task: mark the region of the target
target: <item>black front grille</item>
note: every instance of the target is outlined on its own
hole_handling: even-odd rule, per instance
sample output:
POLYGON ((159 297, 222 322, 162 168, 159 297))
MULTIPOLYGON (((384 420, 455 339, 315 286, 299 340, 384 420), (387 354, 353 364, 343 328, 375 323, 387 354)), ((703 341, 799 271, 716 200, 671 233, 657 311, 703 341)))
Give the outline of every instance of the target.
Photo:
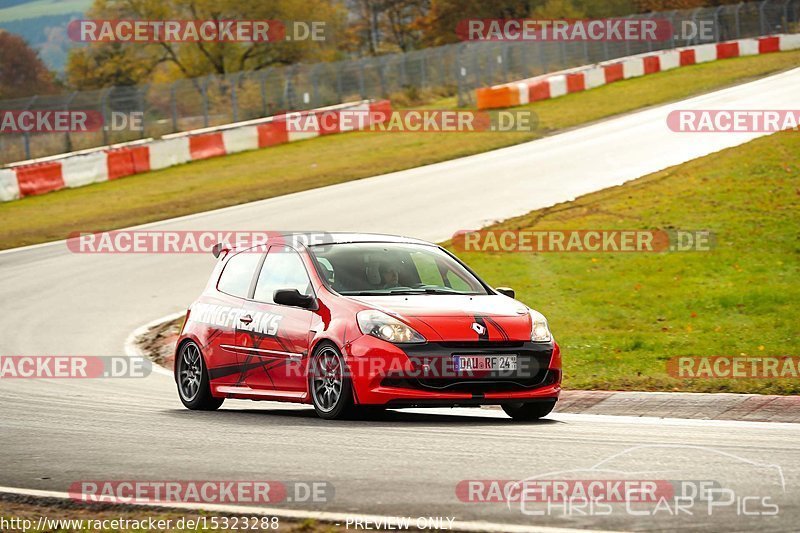
POLYGON ((389 373, 381 382, 385 386, 434 391, 472 393, 522 391, 544 386, 557 381, 557 372, 548 372, 553 349, 552 344, 546 344, 527 342, 441 342, 407 347, 405 351, 413 364, 414 371, 410 373, 389 373), (517 370, 489 371, 455 371, 452 358, 457 355, 515 355, 517 360, 517 370), (555 381, 547 382, 555 377, 555 381))
POLYGON ((457 349, 486 349, 493 350, 500 349, 523 348, 526 343, 522 341, 466 341, 462 342, 442 342, 436 343, 436 345, 444 348, 457 349))
POLYGON ((383 386, 409 389, 445 392, 453 392, 479 394, 490 392, 517 392, 552 385, 558 381, 558 371, 544 370, 532 378, 524 379, 501 379, 461 380, 455 378, 441 379, 408 378, 400 377, 386 377, 381 382, 383 386))

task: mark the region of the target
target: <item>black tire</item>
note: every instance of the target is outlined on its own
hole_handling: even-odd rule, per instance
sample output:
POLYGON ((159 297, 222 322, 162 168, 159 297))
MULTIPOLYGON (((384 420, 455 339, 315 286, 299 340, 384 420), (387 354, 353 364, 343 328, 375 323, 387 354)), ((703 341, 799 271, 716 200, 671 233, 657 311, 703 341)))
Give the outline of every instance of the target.
POLYGON ((198 345, 192 341, 187 341, 181 347, 175 360, 177 386, 180 399, 184 406, 191 410, 212 411, 218 409, 225 399, 212 397, 207 370, 202 353, 198 345))
POLYGON ((550 414, 556 405, 556 400, 548 400, 529 403, 514 403, 502 404, 502 408, 512 419, 522 421, 528 421, 537 420, 550 414))
POLYGON ((351 379, 344 358, 336 347, 332 343, 324 342, 317 347, 309 363, 308 374, 308 380, 309 394, 316 413, 319 417, 328 420, 353 418, 356 413, 351 379))

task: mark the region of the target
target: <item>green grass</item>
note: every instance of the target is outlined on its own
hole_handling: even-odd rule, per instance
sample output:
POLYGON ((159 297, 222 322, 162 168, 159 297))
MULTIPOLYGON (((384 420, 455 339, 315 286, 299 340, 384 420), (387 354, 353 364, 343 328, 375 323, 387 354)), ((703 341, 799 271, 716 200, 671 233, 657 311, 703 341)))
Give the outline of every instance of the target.
POLYGON ((0 9, 0 23, 40 17, 66 14, 71 13, 84 13, 92 4, 94 0, 36 0, 2 9, 0 9))
MULTIPOLYGON (((495 149, 534 139, 550 133, 652 105, 672 101, 780 71, 800 64, 800 50, 703 64, 616 83, 593 90, 526 106, 539 115, 540 128, 536 132, 435 134, 431 133, 354 133, 335 135, 198 162, 103 183, 0 204, 0 249, 8 248, 64 238, 71 232, 108 230, 237 204, 428 164, 495 149)), ((453 106, 453 100, 445 99, 431 105, 441 108, 453 106)))
POLYGON ((490 229, 639 229, 668 228, 712 231, 716 236, 716 247, 708 252, 622 253, 458 253, 462 258, 493 285, 515 287, 518 298, 545 314, 564 352, 565 386, 570 389, 601 389, 800 394, 800 379, 758 380, 678 380, 667 375, 665 364, 673 356, 800 355, 800 239, 800 133, 790 132, 762 138, 643 178, 501 223, 490 229))

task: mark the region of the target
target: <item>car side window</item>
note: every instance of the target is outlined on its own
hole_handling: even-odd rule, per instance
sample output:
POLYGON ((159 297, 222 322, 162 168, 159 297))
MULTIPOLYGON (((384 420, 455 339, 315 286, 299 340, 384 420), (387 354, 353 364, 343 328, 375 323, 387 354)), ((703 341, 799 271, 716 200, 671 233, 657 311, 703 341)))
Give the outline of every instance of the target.
POLYGON ((230 258, 226 264, 220 277, 217 286, 218 290, 227 294, 241 298, 247 298, 251 283, 262 254, 249 251, 245 251, 237 254, 230 258))
POLYGON ((290 248, 282 247, 271 247, 261 269, 256 285, 254 299, 261 302, 274 303, 273 297, 276 290, 285 289, 295 289, 302 295, 312 295, 310 280, 299 254, 290 248))

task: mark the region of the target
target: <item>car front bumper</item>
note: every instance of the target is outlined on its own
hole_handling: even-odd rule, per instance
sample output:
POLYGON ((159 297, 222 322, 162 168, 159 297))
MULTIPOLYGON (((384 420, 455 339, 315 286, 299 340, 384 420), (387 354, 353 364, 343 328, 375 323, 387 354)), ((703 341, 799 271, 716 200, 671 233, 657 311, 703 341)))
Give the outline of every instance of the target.
POLYGON ((561 358, 558 343, 511 342, 431 342, 415 345, 395 345, 368 335, 364 335, 344 345, 344 353, 349 367, 357 404, 396 407, 483 405, 519 402, 551 401, 557 399, 561 389, 561 358), (518 366, 516 371, 476 372, 471 375, 453 370, 452 362, 455 355, 479 355, 484 356, 515 355, 518 366))

